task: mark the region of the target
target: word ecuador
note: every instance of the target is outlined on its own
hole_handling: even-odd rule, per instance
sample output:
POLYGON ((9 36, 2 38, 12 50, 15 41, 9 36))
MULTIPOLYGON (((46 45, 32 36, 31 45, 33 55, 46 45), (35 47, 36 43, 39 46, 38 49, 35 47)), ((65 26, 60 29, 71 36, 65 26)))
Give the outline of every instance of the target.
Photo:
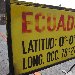
POLYGON ((71 15, 67 15, 67 17, 65 17, 65 15, 61 14, 60 17, 58 18, 59 15, 55 16, 55 15, 51 15, 51 14, 49 15, 49 14, 46 14, 44 15, 43 13, 37 13, 34 15, 33 12, 22 12, 22 31, 23 33, 30 33, 33 32, 33 28, 34 28, 34 29, 36 32, 39 32, 39 33, 45 31, 47 29, 50 33, 51 31, 59 31, 59 30, 61 28, 63 31, 70 31, 75 28, 75 25, 74 25, 74 16, 71 15), (32 17, 33 19, 31 22, 30 20, 27 20, 28 17, 32 17), (42 22, 43 22, 41 27, 40 27, 40 23, 42 19, 42 22), (33 21, 35 25, 33 26, 33 21), (46 25, 43 23, 46 22, 46 25), (31 29, 30 26, 31 26, 31 29), (32 27, 34 27, 32 28, 32 27))

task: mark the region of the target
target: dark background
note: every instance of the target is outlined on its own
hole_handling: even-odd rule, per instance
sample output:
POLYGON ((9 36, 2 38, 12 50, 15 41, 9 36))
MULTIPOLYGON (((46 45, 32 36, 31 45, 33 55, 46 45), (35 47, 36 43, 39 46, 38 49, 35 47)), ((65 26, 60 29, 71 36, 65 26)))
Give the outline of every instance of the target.
POLYGON ((5 11, 6 7, 5 9, 6 4, 5 6, 5 0, 0 0, 0 25, 5 25, 6 23, 6 17, 5 19, 6 9, 5 11))

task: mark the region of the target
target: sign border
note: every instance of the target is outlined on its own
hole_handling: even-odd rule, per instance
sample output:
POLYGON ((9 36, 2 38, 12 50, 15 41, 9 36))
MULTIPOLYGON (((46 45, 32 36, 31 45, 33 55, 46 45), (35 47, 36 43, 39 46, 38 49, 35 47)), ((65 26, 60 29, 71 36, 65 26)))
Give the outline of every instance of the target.
POLYGON ((7 19, 6 23, 7 35, 7 39, 8 51, 9 63, 9 75, 15 75, 14 71, 13 60, 12 45, 11 32, 11 15, 10 10, 11 12, 10 4, 10 0, 6 0, 6 21, 7 19))
MULTIPOLYGON (((6 0, 6 17, 7 17, 6 29, 7 29, 7 45, 8 45, 8 57, 9 57, 9 75, 15 75, 15 71, 14 71, 14 64, 13 64, 12 39, 11 39, 11 7, 10 6, 11 5, 10 0, 6 0)), ((75 57, 72 57, 72 58, 68 58, 69 59, 63 60, 63 61, 59 61, 60 62, 54 63, 54 64, 46 66, 38 69, 40 69, 33 70, 29 72, 23 73, 19 75, 29 75, 30 73, 34 73, 36 71, 37 72, 37 71, 43 70, 70 60, 75 59, 75 57)), ((46 7, 49 7, 50 9, 57 9, 57 10, 71 11, 71 12, 75 12, 75 9, 68 9, 63 7, 53 6, 52 5, 45 5, 40 8, 46 8, 46 7)), ((37 7, 40 6, 41 4, 35 4, 35 3, 33 3, 34 7, 37 7)), ((21 3, 19 3, 20 1, 19 2, 16 2, 17 5, 21 5, 21 3)), ((30 5, 27 5, 27 6, 30 6, 30 5)), ((14 2, 15 3, 15 2, 14 2)), ((42 4, 43 5, 43 4, 42 4)))

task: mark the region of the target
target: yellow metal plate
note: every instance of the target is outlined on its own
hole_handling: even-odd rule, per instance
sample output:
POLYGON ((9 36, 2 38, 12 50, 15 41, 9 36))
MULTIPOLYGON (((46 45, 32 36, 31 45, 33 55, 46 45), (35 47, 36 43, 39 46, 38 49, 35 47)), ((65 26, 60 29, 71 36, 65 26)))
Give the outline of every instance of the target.
POLYGON ((62 10, 53 9, 47 8, 35 7, 31 6, 27 6, 21 5, 11 4, 11 30, 12 46, 13 58, 13 62, 15 70, 15 75, 16 75, 33 71, 47 66, 52 65, 59 62, 75 57, 75 12, 68 11, 62 10))

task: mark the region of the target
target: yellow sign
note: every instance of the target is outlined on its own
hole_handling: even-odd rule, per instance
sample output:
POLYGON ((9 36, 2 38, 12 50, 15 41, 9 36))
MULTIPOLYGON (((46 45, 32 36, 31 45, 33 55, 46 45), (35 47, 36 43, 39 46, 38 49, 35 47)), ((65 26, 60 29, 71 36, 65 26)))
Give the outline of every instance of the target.
POLYGON ((75 12, 70 11, 60 10, 53 8, 55 9, 48 8, 50 7, 42 8, 41 6, 37 6, 31 5, 33 6, 28 6, 20 4, 11 4, 11 30, 12 48, 13 58, 13 62, 15 73, 15 75, 19 75, 20 74, 29 72, 41 69, 45 69, 43 68, 48 67, 54 64, 54 65, 60 62, 62 62, 75 57, 75 12))
POLYGON ((10 0, 10 3, 13 3, 17 1, 18 0, 10 0))

